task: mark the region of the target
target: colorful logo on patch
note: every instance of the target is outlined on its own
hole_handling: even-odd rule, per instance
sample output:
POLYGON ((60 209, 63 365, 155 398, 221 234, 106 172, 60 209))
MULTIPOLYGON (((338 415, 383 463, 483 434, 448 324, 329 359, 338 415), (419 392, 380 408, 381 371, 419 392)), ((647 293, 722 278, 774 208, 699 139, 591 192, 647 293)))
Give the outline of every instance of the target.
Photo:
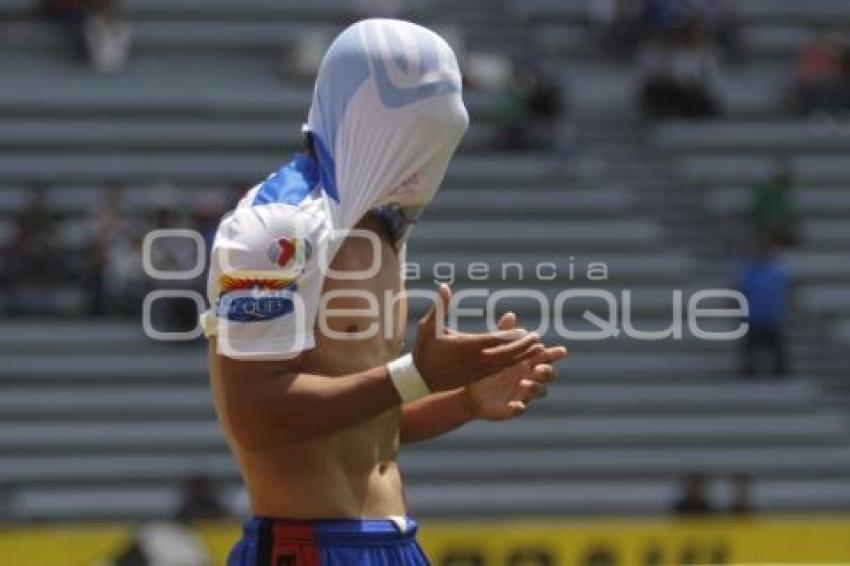
POLYGON ((259 277, 253 276, 249 273, 242 273, 236 272, 233 274, 225 274, 220 277, 219 282, 220 294, 237 291, 264 290, 274 291, 284 289, 294 281, 290 278, 277 278, 259 277))
POLYGON ((294 237, 292 238, 279 238, 272 241, 269 245, 267 252, 267 257, 270 262, 278 267, 295 274, 296 276, 302 272, 312 253, 312 248, 308 239, 294 237))
POLYGON ((292 295, 297 292, 298 286, 289 279, 275 279, 256 277, 243 273, 235 275, 223 275, 219 281, 221 292, 218 304, 218 316, 225 317, 234 322, 259 322, 271 320, 293 313, 292 295))
POLYGON ((244 296, 224 296, 219 306, 219 316, 223 315, 229 320, 244 323, 269 321, 292 313, 294 309, 292 298, 288 293, 271 293, 260 296, 252 295, 244 296))

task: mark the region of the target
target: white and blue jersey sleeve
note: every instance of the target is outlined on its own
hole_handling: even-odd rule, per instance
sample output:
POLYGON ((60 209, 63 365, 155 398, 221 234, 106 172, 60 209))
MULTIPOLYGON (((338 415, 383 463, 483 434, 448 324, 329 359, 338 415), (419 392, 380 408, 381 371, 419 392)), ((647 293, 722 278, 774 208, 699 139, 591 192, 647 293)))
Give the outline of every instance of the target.
POLYGON ((270 177, 265 183, 249 192, 237 208, 222 221, 212 247, 208 284, 208 298, 212 306, 202 317, 206 336, 217 336, 218 353, 235 359, 254 360, 274 360, 287 359, 315 346, 313 333, 323 280, 321 265, 328 241, 321 198, 310 198, 310 193, 317 189, 312 181, 311 168, 307 156, 297 156, 295 160, 270 177))
POLYGON ((370 210, 378 211, 389 224, 401 251, 411 223, 434 195, 442 181, 451 158, 469 123, 461 95, 462 81, 456 57, 444 39, 424 27, 398 20, 370 19, 351 25, 334 40, 320 66, 306 126, 317 158, 300 154, 253 190, 221 224, 212 249, 208 286, 211 309, 205 314, 203 323, 207 336, 217 335, 219 353, 235 359, 287 359, 315 346, 314 330, 325 271, 346 233, 370 210))

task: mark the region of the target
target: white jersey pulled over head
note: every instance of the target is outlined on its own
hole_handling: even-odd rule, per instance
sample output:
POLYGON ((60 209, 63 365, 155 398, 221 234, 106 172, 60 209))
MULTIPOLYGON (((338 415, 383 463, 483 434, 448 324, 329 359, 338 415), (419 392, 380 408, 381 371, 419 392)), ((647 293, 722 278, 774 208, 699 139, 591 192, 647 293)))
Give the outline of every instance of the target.
POLYGON ((300 154, 250 191, 221 224, 213 245, 208 283, 210 309, 202 317, 207 336, 217 335, 219 353, 237 359, 286 359, 314 346, 314 329, 323 281, 330 261, 347 233, 369 210, 377 210, 390 224, 401 249, 412 222, 438 190, 450 160, 468 125, 468 116, 461 97, 461 74, 454 54, 443 38, 423 27, 399 20, 369 19, 350 26, 334 40, 320 66, 306 128, 317 158, 300 154))

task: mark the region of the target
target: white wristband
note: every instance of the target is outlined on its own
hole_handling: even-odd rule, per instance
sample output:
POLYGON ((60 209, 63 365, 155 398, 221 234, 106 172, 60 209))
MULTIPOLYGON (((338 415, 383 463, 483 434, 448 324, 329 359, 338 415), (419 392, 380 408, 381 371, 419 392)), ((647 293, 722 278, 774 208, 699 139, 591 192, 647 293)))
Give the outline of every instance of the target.
POLYGON ((430 390, 415 366, 413 361, 412 354, 409 353, 388 363, 387 368, 392 382, 404 403, 410 403, 431 394, 430 390))

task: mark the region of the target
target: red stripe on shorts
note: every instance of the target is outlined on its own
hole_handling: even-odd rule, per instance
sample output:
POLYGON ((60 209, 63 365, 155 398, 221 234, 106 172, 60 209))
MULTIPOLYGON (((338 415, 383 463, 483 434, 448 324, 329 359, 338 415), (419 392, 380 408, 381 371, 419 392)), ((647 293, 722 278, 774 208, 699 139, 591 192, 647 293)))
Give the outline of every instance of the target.
POLYGON ((272 529, 273 542, 272 561, 271 566, 320 566, 320 554, 313 526, 305 523, 282 521, 273 524, 272 529))

